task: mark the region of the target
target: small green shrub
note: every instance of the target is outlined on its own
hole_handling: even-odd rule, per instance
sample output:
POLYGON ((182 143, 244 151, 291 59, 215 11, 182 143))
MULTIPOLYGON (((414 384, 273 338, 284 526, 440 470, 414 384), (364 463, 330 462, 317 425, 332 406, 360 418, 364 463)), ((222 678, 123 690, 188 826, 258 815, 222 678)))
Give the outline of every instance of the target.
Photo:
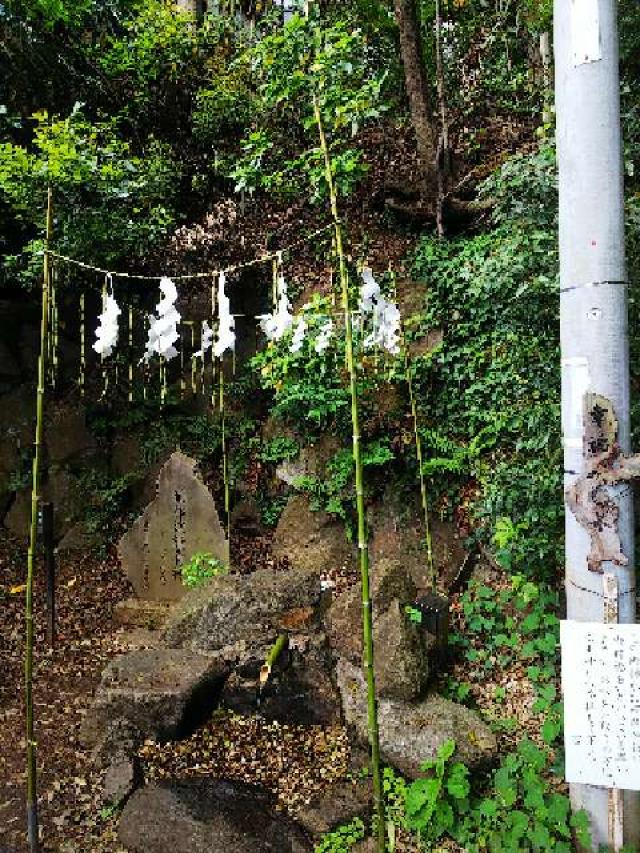
POLYGON ((181 566, 180 570, 183 584, 187 587, 191 589, 202 585, 212 578, 227 574, 228 567, 208 553, 204 552, 198 552, 186 563, 181 566))
POLYGON ((419 832, 420 838, 427 842, 434 842, 453 830, 458 816, 468 811, 470 788, 468 768, 460 762, 452 760, 455 750, 454 740, 449 740, 439 748, 437 758, 424 763, 421 768, 427 775, 412 782, 406 789, 405 800, 406 820, 408 827, 419 832))
POLYGON ((365 836, 365 827, 363 821, 359 818, 355 818, 354 820, 337 828, 333 831, 324 835, 320 842, 314 849, 314 853, 349 853, 358 841, 362 840, 365 836))

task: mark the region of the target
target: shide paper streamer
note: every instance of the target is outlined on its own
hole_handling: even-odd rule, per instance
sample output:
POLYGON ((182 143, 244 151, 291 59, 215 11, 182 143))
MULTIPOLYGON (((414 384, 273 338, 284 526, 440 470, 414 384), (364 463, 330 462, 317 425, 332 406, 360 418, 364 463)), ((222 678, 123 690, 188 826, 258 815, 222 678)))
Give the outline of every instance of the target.
POLYGON ((298 353, 302 348, 308 326, 304 317, 300 316, 296 321, 296 323, 290 348, 290 353, 298 353))
POLYGON ((201 349, 193 354, 192 358, 199 358, 204 359, 205 354, 212 349, 214 337, 214 332, 213 330, 206 320, 202 323, 201 338, 201 349))
POLYGON ((273 313, 259 316, 260 325, 268 340, 273 341, 280 340, 293 325, 293 317, 291 313, 291 303, 289 299, 286 282, 283 274, 281 273, 277 277, 276 292, 276 305, 273 313))
POLYGON ((156 307, 156 315, 149 315, 149 329, 144 360, 148 361, 156 354, 162 357, 165 361, 170 361, 179 354, 175 346, 179 338, 178 325, 182 317, 174 305, 177 300, 177 290, 173 281, 167 277, 163 277, 160 282, 161 298, 156 307))
POLYGON ((316 353, 321 354, 325 352, 329 345, 334 332, 334 325, 331 319, 328 317, 321 327, 314 343, 314 346, 316 353))
POLYGON ((385 298, 381 292, 380 286, 374 277, 370 268, 365 268, 362 273, 363 284, 361 288, 359 308, 363 318, 363 325, 365 317, 370 316, 372 321, 372 331, 364 339, 363 344, 365 348, 380 347, 392 354, 397 355, 400 350, 399 344, 400 332, 400 312, 395 304, 385 298))
POLYGON ((227 350, 234 351, 236 339, 235 328, 235 320, 230 311, 230 302, 225 292, 226 276, 221 271, 218 282, 218 323, 217 338, 213 350, 215 357, 221 358, 227 350))
POLYGON ((93 346, 94 351, 102 357, 107 357, 111 356, 118 341, 119 331, 119 317, 122 313, 112 293, 104 294, 103 301, 103 310, 99 318, 99 324, 96 330, 96 340, 93 346))

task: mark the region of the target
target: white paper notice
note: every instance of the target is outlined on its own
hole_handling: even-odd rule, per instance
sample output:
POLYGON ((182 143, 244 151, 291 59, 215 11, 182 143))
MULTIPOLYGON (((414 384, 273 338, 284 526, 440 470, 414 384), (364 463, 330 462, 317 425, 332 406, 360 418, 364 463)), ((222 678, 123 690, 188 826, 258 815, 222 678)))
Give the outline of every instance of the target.
POLYGON ((602 56, 598 0, 571 0, 571 32, 573 63, 575 66, 600 60, 602 56))
POLYGON ((564 697, 564 712, 566 764, 566 780, 571 783, 578 783, 630 790, 640 790, 640 625, 588 623, 562 621, 561 627, 562 685, 564 697))
POLYGON ((583 419, 583 399, 590 387, 590 376, 587 358, 582 357, 574 357, 561 360, 561 366, 564 386, 563 395, 570 401, 569 405, 564 407, 562 428, 565 445, 582 449, 583 419))

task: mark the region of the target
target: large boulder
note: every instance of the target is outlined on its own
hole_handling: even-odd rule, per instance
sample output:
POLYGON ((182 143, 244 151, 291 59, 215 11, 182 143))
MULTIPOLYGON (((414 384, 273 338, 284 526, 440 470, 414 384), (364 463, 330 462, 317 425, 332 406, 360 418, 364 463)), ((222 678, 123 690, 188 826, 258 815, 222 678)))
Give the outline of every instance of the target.
POLYGON ((96 443, 94 438, 89 431, 86 424, 86 414, 84 408, 61 405, 53 409, 47 421, 46 428, 46 445, 49 461, 53 464, 62 464, 77 460, 95 451, 96 443))
POLYGON ((83 738, 89 744, 99 744, 117 719, 131 730, 139 733, 140 737, 167 740, 187 734, 215 707, 228 673, 227 668, 218 659, 183 650, 158 648, 133 651, 113 660, 104 671, 92 705, 88 712, 83 725, 83 738))
MULTIPOLYGON (((383 500, 369 511, 369 527, 371 531, 370 553, 373 564, 388 559, 394 559, 401 562, 421 592, 431 588, 426 550, 423 513, 419 502, 394 485, 387 488, 383 500)), ((429 517, 434 567, 439 586, 448 589, 457 576, 467 554, 461 536, 453 523, 439 518, 434 512, 429 517)))
POLYGON ((355 548, 347 541, 343 524, 325 512, 312 510, 308 498, 303 495, 294 495, 289 500, 280 518, 274 537, 273 548, 274 556, 279 559, 286 558, 291 566, 297 569, 308 569, 318 573, 354 567, 355 563, 355 548))
MULTIPOLYGON (((494 735, 476 712, 433 694, 416 704, 383 699, 378 700, 378 715, 381 756, 385 762, 395 767, 407 777, 414 779, 420 776, 422 763, 436 758, 439 748, 448 740, 455 740, 457 758, 471 767, 485 764, 497 756, 497 743, 494 735)), ((342 658, 338 663, 336 673, 345 719, 361 743, 368 741, 367 722, 367 697, 365 680, 360 668, 342 658)))
MULTIPOLYGON (((417 697, 426 687, 429 675, 429 652, 433 644, 433 638, 409 620, 405 612, 405 605, 413 601, 417 592, 415 584, 402 564, 397 560, 386 558, 374 563, 371 568, 371 591, 373 610, 373 628, 376 647, 376 675, 379 695, 408 701, 417 697)), ((357 584, 337 597, 326 615, 327 630, 331 646, 335 653, 354 664, 359 664, 362 659, 362 618, 361 585, 357 584)))
POLYGON ((341 780, 324 789, 309 803, 304 805, 296 814, 296 821, 316 842, 320 840, 321 836, 332 831, 341 825, 350 822, 355 816, 364 819, 371 813, 373 791, 370 776, 366 778, 341 780))
POLYGON ((187 593, 172 613, 164 633, 165 642, 170 646, 201 651, 218 651, 226 648, 241 653, 242 649, 261 648, 274 642, 279 633, 296 629, 298 622, 307 629, 313 623, 315 611, 321 600, 320 580, 315 571, 309 569, 278 572, 268 569, 260 569, 249 576, 225 575, 214 578, 208 583, 187 593))
MULTIPOLYGON (((81 480, 65 467, 53 466, 48 470, 41 490, 42 498, 54 504, 54 535, 57 540, 62 539, 74 526, 82 515, 86 507, 86 495, 83 491, 81 480)), ((26 487, 17 493, 13 502, 5 517, 4 524, 16 537, 24 538, 28 536, 31 514, 31 487, 26 487)))
POLYGON ((182 850, 191 853, 310 853, 312 847, 301 830, 290 820, 274 812, 267 796, 261 790, 240 783, 221 780, 203 779, 170 784, 150 785, 136 792, 124 808, 120 821, 118 833, 120 843, 131 853, 175 853, 182 850))
POLYGON ((332 725, 341 721, 340 698, 332 678, 332 665, 331 654, 323 634, 310 635, 294 634, 289 637, 289 645, 279 656, 266 683, 259 691, 260 671, 266 657, 264 653, 260 656, 255 654, 236 669, 225 685, 221 700, 223 706, 241 714, 254 714, 257 710, 263 719, 298 725, 332 725))
POLYGON ((294 459, 284 461, 276 467, 276 477, 288 485, 296 487, 298 479, 306 476, 321 478, 326 476, 328 463, 340 449, 340 442, 335 436, 325 435, 313 443, 303 447, 294 459))

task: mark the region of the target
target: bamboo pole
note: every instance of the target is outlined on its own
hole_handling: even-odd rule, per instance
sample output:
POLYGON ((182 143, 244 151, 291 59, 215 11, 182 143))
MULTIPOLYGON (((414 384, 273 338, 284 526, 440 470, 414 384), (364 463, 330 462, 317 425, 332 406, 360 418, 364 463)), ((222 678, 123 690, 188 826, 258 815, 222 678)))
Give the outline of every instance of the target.
POLYGON ((221 435, 222 467, 224 490, 224 502, 225 522, 227 537, 227 561, 229 564, 230 558, 230 490, 228 472, 228 458, 227 453, 226 430, 225 391, 224 364, 223 357, 221 355, 219 369, 219 403, 221 435))
POLYGON ((35 553, 37 545, 38 505, 39 500, 41 455, 44 427, 44 404, 49 312, 49 294, 51 271, 48 251, 53 230, 53 194, 49 187, 47 198, 46 237, 43 268, 40 343, 40 353, 38 363, 38 373, 35 438, 32 468, 32 488, 25 602, 25 623, 26 627, 24 672, 25 682, 26 754, 26 772, 27 780, 26 803, 28 843, 31 853, 37 853, 39 846, 39 837, 37 803, 37 769, 36 742, 34 733, 33 681, 34 624, 33 609, 33 586, 35 553))
POLYGON ((376 837, 378 853, 385 853, 385 813, 382 793, 379 736, 374 662, 373 624, 370 585, 368 538, 364 499, 363 465, 361 448, 357 381, 354 354, 352 321, 350 307, 348 273, 343 243, 342 226, 338 208, 337 197, 329 150, 317 96, 313 94, 313 106, 325 167, 325 174, 329 191, 331 208, 335 229, 336 248, 339 264, 339 273, 345 328, 345 348, 350 381, 353 450, 356 490, 356 504, 358 520, 358 541, 362 590, 364 659, 368 704, 368 729, 371 753, 374 800, 376 815, 376 837))
MULTIPOLYGON (((423 468, 423 457, 422 440, 420 436, 416 398, 414 389, 408 348, 405 335, 404 324, 401 324, 401 341, 404 363, 405 379, 408 390, 413 427, 420 486, 421 501, 424 523, 424 535, 427 554, 428 581, 432 591, 436 593, 436 570, 433 552, 428 493, 423 468)), ((394 271, 390 270, 392 275, 394 294, 397 303, 397 297, 396 276, 394 271)))

